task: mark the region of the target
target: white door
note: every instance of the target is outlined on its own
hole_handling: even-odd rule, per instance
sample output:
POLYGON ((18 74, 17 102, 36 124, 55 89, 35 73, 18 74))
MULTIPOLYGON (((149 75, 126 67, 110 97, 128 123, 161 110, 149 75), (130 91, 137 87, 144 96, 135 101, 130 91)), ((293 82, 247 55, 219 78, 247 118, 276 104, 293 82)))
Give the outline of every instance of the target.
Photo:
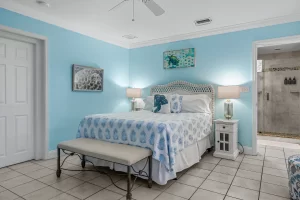
POLYGON ((34 155, 33 140, 34 135, 33 132, 33 86, 34 54, 34 46, 31 44, 7 39, 0 37, 0 167, 14 164, 28 160, 33 159, 34 155))

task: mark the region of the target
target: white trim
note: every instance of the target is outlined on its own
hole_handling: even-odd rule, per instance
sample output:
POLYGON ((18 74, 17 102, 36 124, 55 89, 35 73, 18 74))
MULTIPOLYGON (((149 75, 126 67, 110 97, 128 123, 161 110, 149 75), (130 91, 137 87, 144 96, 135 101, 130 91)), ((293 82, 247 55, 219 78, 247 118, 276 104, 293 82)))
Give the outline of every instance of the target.
POLYGON ((287 23, 291 22, 300 21, 300 14, 297 14, 293 15, 289 15, 273 18, 262 20, 234 25, 230 26, 222 27, 214 29, 196 32, 172 36, 163 38, 155 39, 147 41, 134 43, 130 44, 130 49, 138 48, 142 47, 155 45, 162 44, 179 41, 209 36, 239 31, 256 28, 264 27, 274 25, 287 23))
POLYGON ((41 71, 36 71, 35 76, 35 84, 36 86, 34 92, 36 98, 35 101, 35 112, 34 135, 34 159, 44 159, 47 157, 48 153, 49 140, 48 139, 48 57, 47 55, 48 41, 46 37, 19 30, 4 26, 0 25, 1 36, 7 38, 27 42, 35 45, 35 51, 36 61, 35 66, 41 66, 36 68, 36 70, 43 70, 41 71))
MULTIPOLYGON (((132 43, 121 41, 107 34, 103 33, 99 34, 99 32, 92 31, 88 31, 87 28, 82 28, 82 26, 77 26, 76 24, 72 24, 68 23, 61 19, 58 19, 55 17, 50 16, 44 13, 11 1, 5 0, 0 0, 0 7, 35 19, 43 21, 47 23, 55 25, 66 29, 72 31, 112 44, 128 49, 131 49, 155 45, 190 39, 203 37, 213 35, 221 34, 238 31, 256 28, 292 22, 300 21, 300 14, 289 15, 266 19, 262 20, 222 27, 214 29, 183 34, 176 35, 168 37, 154 39, 141 42, 132 43)), ((110 28, 103 25, 102 29, 110 28)))
POLYGON ((256 67, 257 59, 257 49, 261 47, 265 47, 279 45, 295 43, 300 43, 300 35, 295 35, 297 36, 284 37, 272 39, 267 40, 257 41, 253 43, 253 48, 252 53, 253 51, 253 55, 252 66, 253 64, 252 71, 253 78, 252 83, 252 104, 253 114, 252 118, 253 122, 252 127, 253 132, 252 133, 252 154, 255 155, 257 154, 257 65, 256 67))

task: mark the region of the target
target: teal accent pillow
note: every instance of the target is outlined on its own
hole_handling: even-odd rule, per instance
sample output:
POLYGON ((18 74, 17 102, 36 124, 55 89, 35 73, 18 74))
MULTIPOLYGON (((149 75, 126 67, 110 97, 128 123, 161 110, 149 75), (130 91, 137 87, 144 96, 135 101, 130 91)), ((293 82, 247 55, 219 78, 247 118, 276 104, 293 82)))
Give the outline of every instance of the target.
POLYGON ((152 110, 155 113, 163 113, 165 114, 170 113, 170 105, 169 96, 156 94, 155 96, 154 94, 154 106, 152 110))

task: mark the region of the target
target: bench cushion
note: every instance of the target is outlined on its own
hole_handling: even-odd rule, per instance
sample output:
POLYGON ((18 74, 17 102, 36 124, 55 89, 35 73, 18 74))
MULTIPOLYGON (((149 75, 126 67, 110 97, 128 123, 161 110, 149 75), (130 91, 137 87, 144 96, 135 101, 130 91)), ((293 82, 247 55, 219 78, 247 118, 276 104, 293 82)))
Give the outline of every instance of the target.
POLYGON ((58 144, 58 148, 62 149, 92 157, 109 161, 129 166, 132 165, 145 158, 152 155, 152 151, 148 149, 133 146, 122 144, 112 143, 99 140, 83 138, 79 138, 77 139, 68 141, 58 144))

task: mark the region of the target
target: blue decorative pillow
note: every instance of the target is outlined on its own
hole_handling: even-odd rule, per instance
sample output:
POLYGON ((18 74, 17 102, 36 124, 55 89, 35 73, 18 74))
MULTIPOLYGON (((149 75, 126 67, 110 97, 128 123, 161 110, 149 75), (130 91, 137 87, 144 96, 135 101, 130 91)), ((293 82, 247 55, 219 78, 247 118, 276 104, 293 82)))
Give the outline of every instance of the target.
POLYGON ((171 96, 171 104, 170 102, 171 108, 171 112, 174 113, 180 113, 182 109, 182 102, 183 96, 176 94, 175 94, 171 96))
POLYGON ((152 110, 155 113, 163 113, 165 114, 170 113, 170 105, 169 96, 161 95, 157 94, 155 95, 154 96, 154 106, 152 110))

